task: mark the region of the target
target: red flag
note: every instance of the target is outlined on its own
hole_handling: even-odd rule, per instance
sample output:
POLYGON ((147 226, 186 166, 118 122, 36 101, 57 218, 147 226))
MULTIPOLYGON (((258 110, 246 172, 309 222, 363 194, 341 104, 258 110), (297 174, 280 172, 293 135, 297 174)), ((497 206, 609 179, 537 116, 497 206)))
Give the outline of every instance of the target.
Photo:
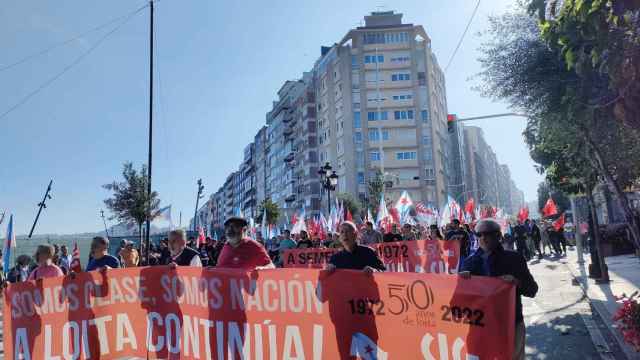
POLYGON ((466 203, 464 209, 465 213, 473 215, 475 207, 475 202, 473 198, 470 198, 466 203))
POLYGON ((388 210, 390 215, 391 215, 392 221, 392 223, 399 224, 400 222, 400 217, 398 211, 395 207, 393 207, 388 210))
POLYGON ((72 254, 72 260, 70 266, 70 270, 77 273, 81 272, 82 270, 80 259, 80 253, 79 251, 77 241, 74 245, 74 248, 72 254))
POLYGON ((348 221, 353 221, 353 218, 351 213, 349 209, 347 207, 346 211, 345 220, 348 221))
POLYGON ((553 222, 553 226, 557 232, 558 231, 564 227, 565 221, 565 215, 563 212, 560 217, 555 221, 553 222))
POLYGON ((529 218, 529 209, 525 207, 521 208, 518 214, 518 218, 519 222, 524 223, 527 218, 529 218))
POLYGON ((202 227, 199 227, 198 230, 198 236, 196 244, 196 248, 199 248, 200 244, 205 244, 206 242, 204 231, 202 227))
POLYGON ((554 201, 550 196, 542 210, 543 216, 546 217, 552 216, 557 214, 558 212, 556 205, 554 201))
POLYGON ((298 220, 297 213, 294 213, 292 216, 291 221, 291 225, 295 225, 296 224, 298 220))

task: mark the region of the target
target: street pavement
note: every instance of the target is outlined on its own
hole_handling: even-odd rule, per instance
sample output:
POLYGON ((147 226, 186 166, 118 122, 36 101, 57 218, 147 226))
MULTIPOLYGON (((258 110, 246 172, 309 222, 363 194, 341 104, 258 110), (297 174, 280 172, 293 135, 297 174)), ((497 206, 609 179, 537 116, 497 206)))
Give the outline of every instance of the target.
POLYGON ((525 320, 527 327, 526 354, 528 359, 560 359, 564 360, 579 359, 628 359, 604 321, 595 309, 572 274, 569 263, 573 258, 547 256, 540 260, 536 259, 529 262, 529 268, 539 286, 539 291, 535 298, 523 298, 523 308, 525 320))

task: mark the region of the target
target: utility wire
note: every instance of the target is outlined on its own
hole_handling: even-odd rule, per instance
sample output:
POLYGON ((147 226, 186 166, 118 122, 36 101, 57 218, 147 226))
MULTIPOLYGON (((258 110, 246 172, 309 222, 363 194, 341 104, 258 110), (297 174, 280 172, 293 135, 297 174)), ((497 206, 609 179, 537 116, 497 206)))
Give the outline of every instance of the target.
POLYGON ((88 30, 78 35, 71 38, 58 43, 39 51, 29 55, 21 59, 9 64, 4 66, 0 66, 0 72, 3 72, 37 57, 44 55, 56 49, 66 45, 82 38, 92 33, 102 29, 112 24, 122 20, 126 18, 132 14, 134 14, 143 9, 148 5, 143 6, 143 7, 136 10, 131 13, 127 14, 121 16, 110 20, 98 26, 88 30))
POLYGON ((445 68, 445 72, 447 71, 459 49, 468 30, 476 14, 480 4, 480 0, 478 0, 476 5, 470 18, 460 39, 445 68))
POLYGON ((34 90, 26 95, 19 101, 4 112, 0 114, 0 119, 2 119, 15 110, 24 104, 30 99, 58 79, 72 68, 79 63, 101 44, 111 35, 121 28, 125 24, 135 15, 144 9, 149 5, 145 5, 134 12, 126 16, 121 23, 102 37, 86 51, 76 58, 73 62, 66 66, 63 70, 44 82, 34 90))

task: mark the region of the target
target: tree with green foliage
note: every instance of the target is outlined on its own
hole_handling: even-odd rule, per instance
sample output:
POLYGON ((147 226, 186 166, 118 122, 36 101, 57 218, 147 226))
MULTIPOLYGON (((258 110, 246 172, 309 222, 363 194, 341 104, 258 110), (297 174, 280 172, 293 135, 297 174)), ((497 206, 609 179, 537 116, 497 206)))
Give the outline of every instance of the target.
POLYGON ((552 187, 562 190, 572 188, 566 184, 583 184, 592 180, 595 174, 611 188, 621 204, 637 245, 640 245, 639 227, 622 190, 640 178, 638 131, 613 120, 613 107, 594 107, 590 105, 593 100, 608 93, 607 80, 601 73, 579 73, 565 64, 559 48, 555 48, 544 41, 536 20, 522 11, 490 18, 489 40, 483 44, 481 62, 483 70, 479 75, 484 81, 481 91, 488 96, 509 102, 515 109, 528 115, 527 127, 524 134, 533 159, 538 165, 538 170, 545 174, 552 187))
POLYGON ((142 226, 147 221, 151 221, 159 215, 160 201, 158 193, 155 190, 148 194, 147 189, 148 185, 147 170, 147 165, 142 165, 140 171, 135 170, 131 161, 124 164, 122 175, 125 181, 119 182, 115 181, 112 183, 103 185, 103 188, 112 192, 112 197, 104 200, 104 204, 112 213, 111 220, 116 219, 121 222, 138 225, 139 233, 142 245, 142 226))
POLYGON ((590 99, 588 105, 594 108, 611 107, 614 118, 632 128, 640 131, 640 2, 632 0, 567 0, 560 2, 556 0, 528 0, 528 9, 530 14, 537 14, 543 38, 550 47, 557 48, 568 69, 573 70, 580 76, 589 77, 593 74, 603 75, 607 83, 606 92, 590 99))
POLYGON ((349 210, 354 217, 359 214, 361 209, 359 201, 351 194, 342 192, 336 194, 336 198, 343 203, 344 208, 349 210))
POLYGON ((280 210, 277 204, 270 199, 264 199, 260 204, 258 208, 257 217, 256 219, 257 223, 261 223, 265 208, 266 208, 267 220, 267 224, 276 224, 280 216, 280 210))

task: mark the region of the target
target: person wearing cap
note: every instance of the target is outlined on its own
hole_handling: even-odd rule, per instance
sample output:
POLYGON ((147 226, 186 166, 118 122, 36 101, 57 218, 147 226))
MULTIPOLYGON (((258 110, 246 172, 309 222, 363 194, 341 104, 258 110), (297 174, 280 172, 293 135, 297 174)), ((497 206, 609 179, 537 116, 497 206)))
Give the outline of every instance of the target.
POLYGON ((164 265, 168 265, 173 268, 177 266, 183 266, 202 267, 202 263, 199 254, 199 252, 192 248, 187 246, 187 240, 185 231, 181 229, 173 230, 169 233, 168 241, 168 245, 170 256, 164 259, 164 265))
POLYGON ((504 250, 500 243, 501 235, 500 225, 496 221, 489 219, 483 219, 478 222, 475 229, 479 242, 480 247, 471 255, 463 261, 459 274, 463 278, 469 278, 471 275, 497 277, 505 281, 512 283, 516 286, 515 329, 515 347, 513 359, 525 359, 525 325, 523 319, 521 296, 534 298, 538 290, 538 286, 528 268, 527 263, 523 255, 513 251, 504 250))
POLYGON ((225 221, 224 225, 227 242, 223 247, 217 262, 217 267, 228 268, 237 268, 249 271, 257 269, 275 268, 265 248, 259 243, 246 236, 246 230, 248 223, 244 218, 238 217, 231 217, 225 221))
POLYGON ((330 273, 337 269, 342 269, 361 270, 369 274, 378 271, 384 271, 385 267, 375 251, 372 248, 357 244, 357 229, 354 223, 350 221, 344 221, 340 227, 340 240, 344 249, 332 255, 326 268, 330 273))
POLYGON ((134 267, 138 266, 139 260, 139 256, 138 252, 134 247, 133 242, 124 239, 124 247, 120 250, 119 254, 118 254, 121 260, 121 264, 124 267, 134 267))

